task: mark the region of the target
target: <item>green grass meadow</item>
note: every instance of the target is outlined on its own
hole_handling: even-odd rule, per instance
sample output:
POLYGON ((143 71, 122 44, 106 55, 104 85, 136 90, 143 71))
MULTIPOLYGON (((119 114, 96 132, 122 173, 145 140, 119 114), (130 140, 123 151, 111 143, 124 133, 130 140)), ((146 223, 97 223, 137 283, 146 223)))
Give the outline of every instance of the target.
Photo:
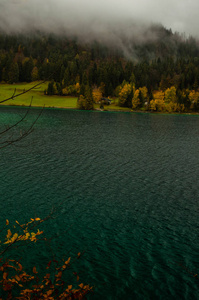
MULTIPOLYGON (((0 104, 3 105, 8 105, 15 106, 13 105, 25 106, 29 106, 32 98, 32 106, 39 107, 43 107, 45 104, 45 107, 74 108, 78 107, 77 106, 77 97, 65 96, 50 96, 44 95, 44 91, 47 87, 48 83, 43 83, 32 90, 20 96, 10 100, 0 104)), ((8 98, 12 96, 16 88, 16 93, 14 94, 17 94, 29 89, 35 85, 40 82, 32 82, 32 83, 10 84, 0 84, 0 101, 8 98)))
MULTIPOLYGON (((32 107, 50 107, 74 109, 77 108, 77 97, 67 96, 60 96, 54 95, 52 96, 44 95, 44 90, 47 89, 48 82, 40 84, 35 88, 20 96, 0 104, 0 105, 21 106, 29 106, 32 98, 32 107)), ((12 96, 16 88, 15 95, 29 89, 40 82, 33 82, 31 83, 9 84, 0 84, 0 101, 8 98, 12 96)), ((117 106, 117 103, 113 103, 113 104, 104 106, 104 110, 111 111, 130 111, 130 109, 117 106)), ((100 109, 100 105, 95 103, 94 108, 96 109, 100 109)))

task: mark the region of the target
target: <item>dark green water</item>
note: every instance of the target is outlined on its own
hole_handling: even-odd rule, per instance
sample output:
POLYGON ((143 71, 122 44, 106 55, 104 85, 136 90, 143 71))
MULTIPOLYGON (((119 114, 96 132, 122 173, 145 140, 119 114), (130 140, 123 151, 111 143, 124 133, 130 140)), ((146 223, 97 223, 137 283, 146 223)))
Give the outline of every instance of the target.
MULTIPOLYGON (((67 256, 75 256, 78 252, 87 251, 75 267, 83 281, 95 285, 95 292, 90 299, 199 299, 199 281, 191 276, 182 266, 195 273, 199 271, 199 116, 190 116, 89 112, 54 110, 46 110, 35 126, 35 131, 20 146, 6 148, 0 152, 1 187, 0 192, 0 221, 17 219, 22 222, 34 216, 45 217, 54 205, 57 209, 56 218, 47 222, 44 227, 47 236, 54 236, 53 240, 42 244, 38 252, 33 248, 26 252, 22 247, 20 255, 29 263, 43 263, 53 254, 58 257, 67 256)), ((24 109, 0 108, 0 125, 13 122, 24 113, 24 109)), ((37 115, 38 110, 33 110, 30 119, 37 115)))

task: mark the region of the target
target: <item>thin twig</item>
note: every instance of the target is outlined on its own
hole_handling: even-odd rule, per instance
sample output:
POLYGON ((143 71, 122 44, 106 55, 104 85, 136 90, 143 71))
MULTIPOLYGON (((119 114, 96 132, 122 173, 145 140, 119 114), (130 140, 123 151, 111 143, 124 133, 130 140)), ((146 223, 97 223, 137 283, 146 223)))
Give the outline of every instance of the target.
POLYGON ((25 119, 29 112, 32 105, 33 96, 31 99, 30 106, 29 104, 28 109, 22 118, 17 122, 13 125, 8 127, 8 128, 1 132, 0 133, 0 138, 2 138, 2 135, 9 131, 10 130, 15 127, 19 124, 25 119))
POLYGON ((38 86, 46 82, 46 80, 45 80, 41 82, 26 90, 20 93, 15 95, 15 91, 12 96, 6 99, 0 101, 0 104, 10 100, 14 100, 13 99, 22 95, 32 90, 38 86))
MULTIPOLYGON (((28 136, 29 134, 33 132, 33 128, 35 124, 40 117, 45 107, 45 105, 40 112, 37 117, 31 125, 27 131, 26 131, 18 137, 16 139, 3 141, 4 142, 0 143, 1 146, 0 147, 0 149, 2 149, 10 145, 12 145, 20 141, 24 138, 28 136)), ((12 128, 16 126, 24 120, 25 116, 20 120, 20 121, 16 123, 12 126, 9 128, 12 128)), ((26 115, 27 117, 27 112, 26 115)))

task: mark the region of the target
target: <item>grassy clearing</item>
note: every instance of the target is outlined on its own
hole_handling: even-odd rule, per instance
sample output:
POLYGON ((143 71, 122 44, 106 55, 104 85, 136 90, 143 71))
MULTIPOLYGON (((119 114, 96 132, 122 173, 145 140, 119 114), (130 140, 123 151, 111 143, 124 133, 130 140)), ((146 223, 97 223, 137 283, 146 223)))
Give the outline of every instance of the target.
MULTIPOLYGON (((69 108, 73 108, 73 109, 77 108, 77 97, 67 96, 50 96, 44 95, 44 90, 48 87, 48 82, 38 86, 34 89, 12 100, 7 101, 1 104, 0 105, 23 106, 29 106, 32 97, 33 97, 32 106, 39 107, 43 107, 45 104, 45 107, 69 108)), ((40 82, 33 82, 31 83, 9 84, 0 84, 0 100, 3 100, 12 96, 15 89, 17 94, 29 89, 40 82)), ((131 111, 130 109, 123 107, 117 106, 117 99, 113 104, 104 106, 104 110, 111 111, 131 111)), ((95 103, 94 108, 96 109, 100 109, 100 105, 95 103)))
POLYGON ((125 107, 121 107, 116 104, 112 104, 110 105, 106 105, 104 106, 104 110, 113 111, 125 111, 123 112, 127 111, 125 112, 133 111, 129 108, 125 107))
MULTIPOLYGON (((122 107, 118 106, 118 99, 112 100, 112 103, 109 105, 104 105, 104 110, 107 111, 122 111, 127 112, 132 111, 131 109, 126 107, 122 107)), ((100 107, 100 104, 95 104, 94 108, 95 107, 97 109, 101 108, 100 107)))
MULTIPOLYGON (((45 106, 46 107, 57 107, 62 108, 60 107, 71 108, 76 108, 77 106, 77 97, 63 96, 50 96, 44 95, 44 91, 47 87, 48 83, 45 83, 40 85, 34 89, 25 94, 21 95, 21 96, 5 102, 0 105, 10 105, 29 106, 32 97, 33 97, 32 106, 41 107, 45 106)), ((16 89, 16 94, 23 92, 25 90, 27 90, 39 82, 31 82, 33 83, 11 84, 13 85, 5 84, 0 84, 0 100, 3 100, 12 96, 15 89, 16 89)))

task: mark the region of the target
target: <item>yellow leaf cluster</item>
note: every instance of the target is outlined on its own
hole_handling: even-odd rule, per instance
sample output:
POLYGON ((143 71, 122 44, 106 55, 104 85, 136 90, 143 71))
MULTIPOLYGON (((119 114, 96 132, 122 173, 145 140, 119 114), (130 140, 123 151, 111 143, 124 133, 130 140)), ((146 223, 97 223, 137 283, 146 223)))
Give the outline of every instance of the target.
MULTIPOLYGON (((21 225, 17 220, 16 223, 20 226, 20 230, 21 228, 23 232, 22 234, 14 233, 13 235, 10 229, 7 230, 6 241, 5 240, 4 244, 12 244, 16 242, 17 241, 24 241, 28 240, 37 242, 36 241, 38 236, 44 233, 38 229, 36 233, 33 232, 29 233, 28 231, 29 227, 31 224, 40 221, 38 222, 42 222, 43 221, 39 218, 34 218, 36 219, 31 218, 31 221, 26 224, 21 225)), ((9 222, 7 219, 6 222, 7 226, 9 223, 9 222)), ((15 229, 15 226, 14 227, 15 229)))
POLYGON ((154 99, 150 101, 150 109, 154 111, 164 111, 165 107, 164 96, 164 92, 162 91, 156 91, 153 93, 153 97, 154 99))
POLYGON ((123 87, 119 93, 119 100, 120 104, 124 104, 127 99, 127 98, 131 93, 133 89, 132 85, 128 83, 126 83, 123 87))
POLYGON ((199 92, 194 90, 192 90, 191 92, 190 90, 188 97, 191 103, 191 108, 195 107, 194 106, 194 104, 198 104, 199 100, 199 92))
POLYGON ((139 95, 140 92, 139 89, 137 89, 134 94, 132 101, 132 109, 134 109, 139 108, 137 107, 141 104, 140 100, 139 95))
POLYGON ((171 102, 166 104, 165 105, 165 110, 169 112, 169 113, 176 112, 180 112, 184 111, 185 108, 183 104, 180 104, 171 102))
POLYGON ((173 86, 169 88, 165 91, 165 102, 168 103, 173 102, 174 104, 177 100, 176 93, 176 88, 173 86))
MULTIPOLYGON (((16 286, 19 291, 17 299, 21 300, 30 299, 46 299, 50 300, 59 299, 82 299, 93 289, 89 285, 79 284, 76 289, 71 285, 66 284, 62 275, 65 271, 66 267, 70 265, 71 257, 69 257, 64 263, 64 264, 56 268, 53 263, 51 266, 51 260, 48 264, 46 269, 53 268, 53 276, 49 273, 39 278, 38 273, 36 266, 33 267, 32 272, 34 274, 27 274, 21 263, 17 262, 19 261, 8 259, 5 263, 1 257, 0 260, 0 271, 2 272, 2 276, 0 279, 0 290, 5 292, 5 295, 10 295, 4 299, 14 299, 11 294, 16 291, 16 286), (59 294, 57 294, 59 286, 60 287, 59 294)), ((18 241, 28 240, 31 241, 36 241, 38 236, 44 233, 38 229, 36 233, 31 231, 39 221, 39 224, 44 221, 39 218, 34 218, 29 222, 25 224, 20 224, 17 220, 16 223, 22 232, 23 233, 12 233, 10 229, 7 230, 6 239, 5 244, 9 244, 8 248, 14 243, 18 241)), ((74 272, 74 274, 79 282, 79 276, 74 272)), ((6 225, 9 225, 9 221, 6 219, 6 225)), ((78 258, 82 255, 79 252, 77 256, 78 258)))
POLYGON ((95 88, 95 90, 94 88, 92 92, 93 98, 95 103, 99 103, 100 102, 102 97, 102 93, 100 89, 101 88, 95 88))
POLYGON ((79 96, 80 93, 80 85, 78 81, 75 86, 76 92, 79 96))
POLYGON ((148 101, 148 89, 144 86, 145 87, 140 87, 139 90, 141 94, 144 101, 148 101))
POLYGON ((164 111, 165 107, 165 103, 164 100, 158 99, 153 99, 155 100, 151 100, 150 105, 150 109, 154 111, 164 111))

